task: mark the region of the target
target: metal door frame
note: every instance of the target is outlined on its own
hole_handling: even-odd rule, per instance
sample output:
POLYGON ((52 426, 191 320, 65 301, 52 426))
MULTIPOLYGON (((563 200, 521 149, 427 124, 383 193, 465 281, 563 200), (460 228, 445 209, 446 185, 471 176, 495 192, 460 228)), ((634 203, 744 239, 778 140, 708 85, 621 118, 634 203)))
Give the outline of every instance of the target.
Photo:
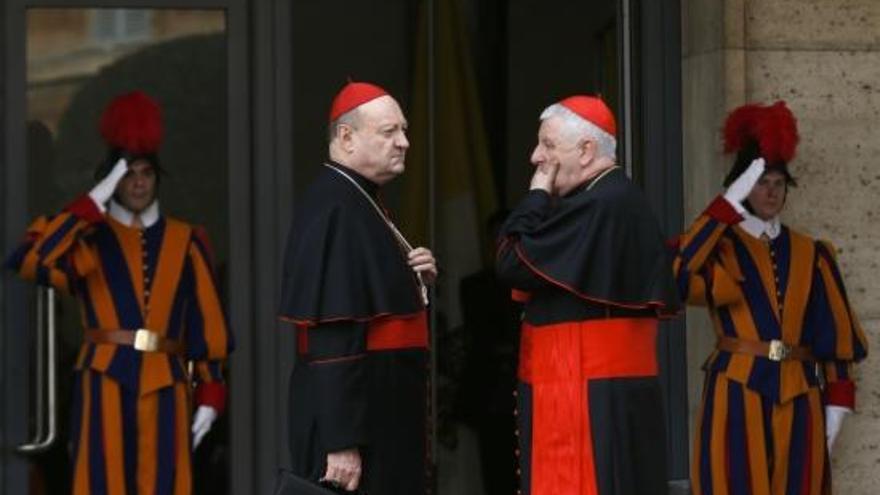
MULTIPOLYGON (((626 161, 638 160, 641 164, 637 181, 641 183, 666 236, 671 237, 680 233, 683 227, 682 92, 681 75, 681 0, 621 0, 619 11, 621 30, 623 112, 626 161)), ((661 383, 665 397, 668 467, 671 493, 687 493, 689 488, 689 427, 688 423, 686 326, 683 317, 663 323, 658 342, 658 356, 661 368, 661 383)))

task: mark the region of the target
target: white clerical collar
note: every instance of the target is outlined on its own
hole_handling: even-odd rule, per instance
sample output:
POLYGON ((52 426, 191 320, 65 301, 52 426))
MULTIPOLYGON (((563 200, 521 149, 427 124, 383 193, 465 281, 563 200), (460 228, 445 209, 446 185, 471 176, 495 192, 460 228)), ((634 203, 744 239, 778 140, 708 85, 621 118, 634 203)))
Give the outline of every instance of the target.
POLYGON ((781 222, 778 216, 774 217, 769 220, 765 221, 753 215, 747 211, 742 213, 744 220, 738 225, 744 230, 753 237, 760 239, 765 234, 770 239, 775 239, 781 234, 781 222))
MULTIPOLYGON (((131 227, 135 218, 135 214, 130 210, 115 201, 111 198, 108 210, 108 214, 118 222, 126 226, 131 227)), ((158 199, 156 199, 145 209, 140 214, 140 221, 144 228, 148 228, 155 224, 159 219, 159 212, 158 199)))

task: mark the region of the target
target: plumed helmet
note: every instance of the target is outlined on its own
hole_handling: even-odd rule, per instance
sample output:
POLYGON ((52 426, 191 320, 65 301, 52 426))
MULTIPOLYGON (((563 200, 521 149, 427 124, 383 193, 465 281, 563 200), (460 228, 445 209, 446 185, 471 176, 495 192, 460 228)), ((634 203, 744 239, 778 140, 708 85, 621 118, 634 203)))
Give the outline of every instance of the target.
POLYGON ((777 170, 784 174, 788 183, 794 185, 795 181, 788 169, 788 163, 794 158, 799 138, 796 119, 784 101, 779 101, 771 105, 747 104, 734 109, 726 119, 723 131, 725 153, 736 153, 736 159, 724 182, 725 187, 733 182, 749 165, 757 157, 763 157, 768 171, 777 170))
POLYGON ((151 162, 155 168, 159 171, 158 153, 163 137, 163 126, 160 105, 143 91, 137 90, 116 96, 107 106, 101 116, 99 126, 100 133, 108 147, 108 156, 98 167, 95 174, 96 180, 104 177, 119 158, 126 158, 131 162, 138 159, 145 159, 151 162))

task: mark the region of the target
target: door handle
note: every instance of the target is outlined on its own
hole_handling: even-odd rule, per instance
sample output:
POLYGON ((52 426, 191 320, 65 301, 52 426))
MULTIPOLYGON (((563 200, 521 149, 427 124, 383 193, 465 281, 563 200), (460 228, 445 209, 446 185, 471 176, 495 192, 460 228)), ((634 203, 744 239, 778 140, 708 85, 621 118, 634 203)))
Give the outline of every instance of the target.
POLYGON ((16 448, 17 452, 25 454, 35 454, 47 451, 57 439, 57 387, 56 378, 57 344, 55 310, 56 297, 54 288, 39 287, 37 292, 36 317, 37 328, 36 337, 36 398, 35 402, 36 412, 36 423, 34 436, 30 443, 20 445, 16 448))

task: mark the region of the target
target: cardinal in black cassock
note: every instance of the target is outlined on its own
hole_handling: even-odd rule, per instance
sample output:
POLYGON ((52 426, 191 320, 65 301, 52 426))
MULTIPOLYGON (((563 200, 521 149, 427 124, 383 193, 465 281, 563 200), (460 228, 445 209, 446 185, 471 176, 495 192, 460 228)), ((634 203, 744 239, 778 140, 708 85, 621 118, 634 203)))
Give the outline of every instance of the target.
POLYGON ((285 253, 280 318, 295 325, 298 355, 290 380, 289 414, 292 469, 296 475, 317 482, 322 480, 342 489, 375 495, 408 495, 425 493, 427 485, 426 401, 429 334, 426 315, 427 291, 425 287, 436 275, 433 257, 426 248, 413 249, 391 222, 380 200, 380 186, 403 172, 403 161, 408 144, 405 136, 406 122, 395 100, 380 87, 367 83, 348 83, 335 98, 330 113, 330 157, 297 206, 285 253))
POLYGON ((679 310, 669 260, 660 227, 644 195, 615 162, 615 117, 600 98, 575 95, 547 108, 542 115, 538 143, 531 159, 536 168, 530 190, 501 228, 496 268, 500 278, 513 287, 514 296, 525 303, 518 366, 517 410, 521 493, 528 495, 649 495, 667 493, 663 399, 657 378, 656 341, 660 318, 674 315, 679 310))

